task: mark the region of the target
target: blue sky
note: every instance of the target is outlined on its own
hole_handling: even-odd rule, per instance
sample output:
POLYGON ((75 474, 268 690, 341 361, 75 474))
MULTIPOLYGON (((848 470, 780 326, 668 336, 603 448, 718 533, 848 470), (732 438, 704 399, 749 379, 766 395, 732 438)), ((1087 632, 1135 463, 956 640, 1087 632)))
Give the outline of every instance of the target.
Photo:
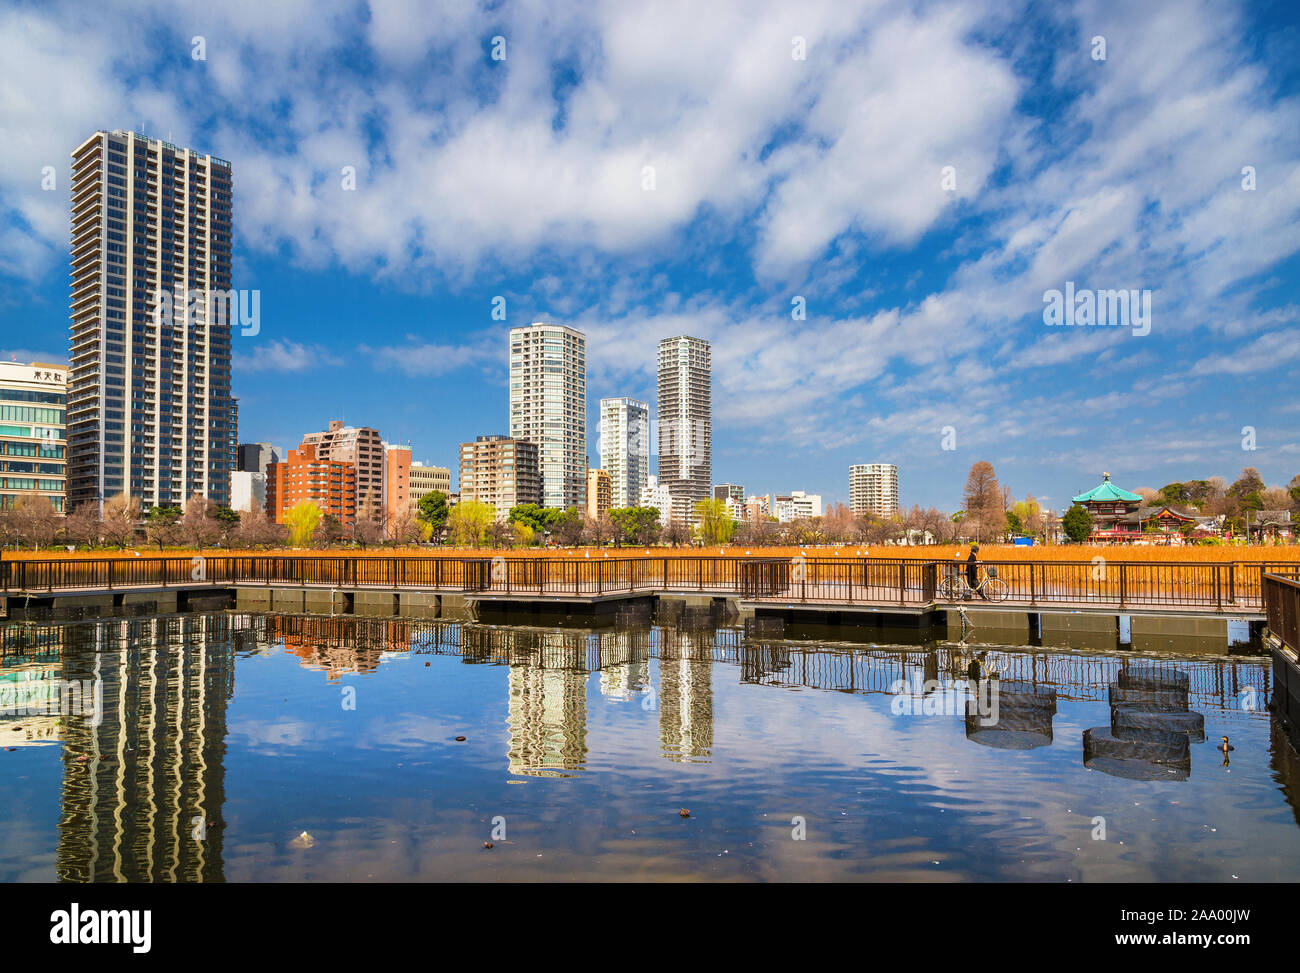
POLYGON ((261 291, 261 333, 233 339, 241 440, 290 446, 333 416, 375 427, 425 461, 453 466, 458 442, 507 428, 506 329, 540 319, 571 325, 588 333, 589 452, 594 466, 599 397, 630 394, 654 403, 654 349, 659 338, 688 332, 713 341, 715 477, 763 493, 800 488, 847 500, 847 466, 858 461, 898 463, 902 502, 955 507, 970 464, 987 458, 1018 499, 1030 493, 1054 505, 1095 484, 1104 469, 1128 489, 1258 467, 1271 486, 1300 473, 1300 399, 1292 379, 1300 354, 1300 14, 1293 3, 596 3, 236 2, 0 4, 0 355, 59 360, 67 355, 67 154, 95 129, 131 128, 231 160, 235 195, 235 287, 261 291), (1043 294, 1070 281, 1080 290, 1150 290, 1151 329, 1046 326, 1043 294), (55 191, 40 189, 43 166, 59 173, 55 191), (490 317, 495 296, 506 298, 507 322, 490 317), (356 190, 342 189, 342 167, 356 167, 356 190), (793 298, 807 302, 803 321, 791 317, 793 298), (1255 429, 1255 450, 1242 449, 1245 426, 1255 429))

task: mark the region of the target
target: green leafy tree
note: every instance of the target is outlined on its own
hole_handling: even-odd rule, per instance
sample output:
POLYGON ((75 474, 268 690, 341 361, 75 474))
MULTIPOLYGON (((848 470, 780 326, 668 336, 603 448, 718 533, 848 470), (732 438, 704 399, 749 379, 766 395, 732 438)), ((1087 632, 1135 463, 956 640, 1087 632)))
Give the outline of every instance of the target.
POLYGON ((513 525, 524 525, 531 529, 535 534, 547 531, 553 524, 559 512, 552 508, 546 508, 534 503, 524 503, 512 507, 507 518, 508 522, 513 525))
POLYGON ((1159 494, 1162 503, 1169 505, 1185 504, 1191 502, 1192 497, 1187 485, 1181 482, 1174 481, 1166 485, 1160 489, 1159 494))
POLYGON ((1088 539, 1092 531, 1093 525, 1093 516, 1086 508, 1079 504, 1073 504, 1066 512, 1061 521, 1063 529, 1068 538, 1079 543, 1088 539))
POLYGON ((294 505, 285 516, 285 523, 288 528, 290 546, 299 548, 308 546, 322 519, 322 512, 319 506, 313 501, 304 500, 294 505))
POLYGON ((611 509, 608 514, 618 534, 618 543, 641 546, 649 545, 657 540, 660 531, 659 510, 653 507, 630 507, 611 509))
POLYGON ((168 546, 177 546, 182 543, 183 533, 180 523, 182 512, 180 508, 175 506, 157 506, 150 509, 146 517, 145 532, 150 543, 155 545, 161 550, 168 546))
POLYGON ((715 498, 698 501, 695 506, 695 512, 699 525, 700 537, 705 545, 714 546, 727 543, 734 533, 736 524, 727 512, 725 500, 715 498))
POLYGON ((319 540, 326 545, 336 543, 344 538, 347 532, 346 528, 340 518, 332 514, 325 514, 320 522, 319 540))
POLYGON ((1242 472, 1240 476, 1227 490, 1228 499, 1235 502, 1239 511, 1260 511, 1263 507, 1262 495, 1265 489, 1265 484, 1257 469, 1248 466, 1242 472))
POLYGON ((421 497, 418 502, 418 518, 420 522, 429 526, 431 536, 439 535, 447 525, 449 517, 449 511, 446 494, 435 490, 421 497))

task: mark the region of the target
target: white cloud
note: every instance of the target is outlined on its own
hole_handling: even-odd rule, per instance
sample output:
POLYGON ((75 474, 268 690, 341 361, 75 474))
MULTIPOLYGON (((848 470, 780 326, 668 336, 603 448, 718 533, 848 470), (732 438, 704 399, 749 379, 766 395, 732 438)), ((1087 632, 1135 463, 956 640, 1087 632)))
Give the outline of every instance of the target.
POLYGON ((305 344, 285 339, 267 341, 251 338, 246 340, 238 338, 231 368, 246 372, 276 371, 285 372, 303 372, 325 367, 340 367, 346 363, 343 358, 323 346, 305 344))
MULTIPOLYGON (((1018 440, 1007 403, 1075 387, 1081 355, 1099 401, 1131 384, 1137 363, 1200 376, 1246 375, 1296 358, 1287 339, 1296 309, 1271 306, 1269 272, 1300 249, 1300 104, 1276 97, 1268 72, 1240 42, 1241 13, 1217 4, 1082 2, 1037 12, 1033 31, 1020 29, 1027 8, 945 3, 586 4, 512 0, 490 8, 450 2, 182 2, 159 8, 139 0, 128 17, 75 6, 0 10, 0 210, 6 275, 30 281, 64 260, 67 194, 39 191, 39 166, 53 163, 65 181, 68 151, 98 127, 145 127, 233 160, 238 246, 265 256, 287 250, 299 266, 372 276, 381 288, 510 294, 513 321, 520 299, 588 332, 592 395, 652 388, 654 343, 666 333, 695 333, 714 340, 718 422, 787 443, 821 428, 826 443, 857 439, 902 450, 953 411, 971 419, 973 441, 1018 440), (1139 342, 1126 333, 1043 333, 1042 292, 1072 279, 1082 288, 1152 288, 1157 309, 1151 335, 1139 342), (807 322, 788 317, 793 282, 810 303, 807 322), (191 35, 207 36, 208 62, 188 62, 191 35), (507 60, 493 63, 486 51, 495 31, 506 36, 507 60), (1107 35, 1107 61, 1088 57, 1093 33, 1107 35), (941 191, 942 166, 956 166, 957 193, 941 191), (356 166, 358 190, 341 189, 342 166, 356 166), (1241 189, 1241 166, 1256 167, 1258 189, 1241 189), (794 35, 808 40, 807 61, 790 58, 794 35), (358 79, 349 65, 369 58, 378 70, 358 79), (175 53, 144 47, 146 36, 177 44, 175 53), (642 189, 644 166, 655 167, 656 189, 642 189), (508 293, 535 273, 529 293, 508 293)), ((503 361, 496 338, 448 338, 444 330, 360 349, 376 367, 428 375, 503 361)), ((341 355, 302 337, 238 346, 237 369, 299 371, 339 364, 341 355)), ((1096 436, 1045 403, 1034 414, 1061 422, 1062 435, 1096 436)), ((1139 400, 1169 402, 1169 390, 1133 389, 1139 400)))

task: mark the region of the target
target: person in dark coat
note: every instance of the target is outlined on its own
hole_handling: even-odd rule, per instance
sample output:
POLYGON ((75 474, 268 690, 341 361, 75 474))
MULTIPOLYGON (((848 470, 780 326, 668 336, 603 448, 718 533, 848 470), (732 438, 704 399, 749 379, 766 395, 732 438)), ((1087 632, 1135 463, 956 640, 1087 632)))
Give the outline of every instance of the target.
MULTIPOLYGON (((978 590, 978 552, 979 548, 978 544, 972 544, 969 556, 967 560, 966 573, 967 583, 972 590, 978 590)), ((980 590, 981 597, 988 598, 981 589, 980 590)))

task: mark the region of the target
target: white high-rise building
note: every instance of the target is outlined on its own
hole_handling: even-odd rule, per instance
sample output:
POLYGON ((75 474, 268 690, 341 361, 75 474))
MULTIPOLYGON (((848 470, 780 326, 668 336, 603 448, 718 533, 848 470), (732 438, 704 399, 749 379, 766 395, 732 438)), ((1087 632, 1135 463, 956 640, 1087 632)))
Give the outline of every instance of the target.
POLYGON ((892 464, 859 464, 849 466, 849 487, 850 507, 855 515, 862 516, 872 512, 881 517, 888 518, 897 515, 899 503, 897 466, 892 464))
POLYGON ((711 350, 706 340, 688 336, 661 339, 658 346, 659 483, 666 487, 673 498, 674 518, 681 521, 693 521, 695 504, 711 497, 711 350))
POLYGON ((648 483, 650 464, 650 422, 648 405, 635 399, 624 397, 600 399, 601 419, 599 444, 601 468, 609 474, 611 483, 611 501, 613 509, 638 505, 642 488, 648 483))
POLYGON ((212 156, 126 131, 97 131, 72 151, 70 345, 67 414, 69 508, 127 493, 146 507, 182 505, 196 493, 224 505, 230 504, 230 475, 236 466, 236 402, 231 396, 231 324, 243 311, 231 292, 232 205, 230 163, 212 156))
POLYGON ((540 323, 510 329, 509 378, 510 438, 537 444, 543 506, 558 508, 585 507, 586 490, 586 394, 585 335, 569 327, 540 323))

